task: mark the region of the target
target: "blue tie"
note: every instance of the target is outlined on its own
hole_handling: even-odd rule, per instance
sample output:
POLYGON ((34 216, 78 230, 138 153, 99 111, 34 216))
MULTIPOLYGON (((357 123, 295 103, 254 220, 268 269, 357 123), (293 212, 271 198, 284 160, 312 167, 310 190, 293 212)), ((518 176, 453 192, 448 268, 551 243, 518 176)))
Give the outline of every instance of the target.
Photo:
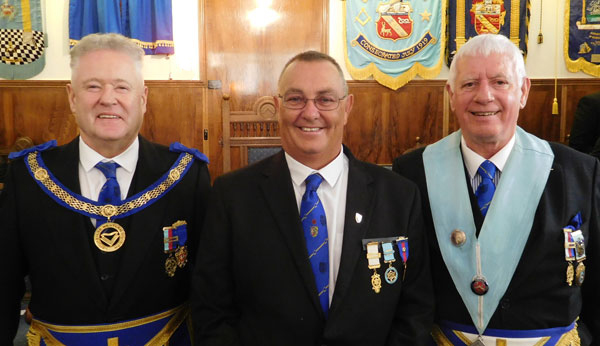
POLYGON ((478 174, 482 177, 482 181, 477 188, 475 195, 477 198, 478 205, 483 216, 485 217, 489 208, 491 202, 496 188, 493 180, 496 172, 496 167, 491 161, 487 160, 482 163, 478 169, 478 174))
POLYGON ((321 306, 326 318, 328 317, 329 299, 328 287, 329 283, 329 269, 328 240, 327 223, 324 209, 316 191, 323 179, 319 174, 312 174, 306 180, 306 190, 301 202, 300 211, 302 227, 303 227, 309 258, 314 275, 321 306))
MULTIPOLYGON (((94 166, 101 171, 107 179, 100 192, 98 198, 98 203, 105 205, 107 204, 116 205, 120 204, 121 200, 121 194, 119 185, 116 178, 116 169, 120 166, 116 163, 112 162, 100 162, 94 166)), ((98 227, 106 222, 106 221, 98 219, 96 226, 98 227)))

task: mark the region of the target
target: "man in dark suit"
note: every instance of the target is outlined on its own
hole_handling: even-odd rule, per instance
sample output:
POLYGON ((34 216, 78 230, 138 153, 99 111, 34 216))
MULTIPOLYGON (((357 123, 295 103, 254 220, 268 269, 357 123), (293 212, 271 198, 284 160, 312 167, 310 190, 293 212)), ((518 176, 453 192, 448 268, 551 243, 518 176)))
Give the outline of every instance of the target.
POLYGON ((432 302, 428 258, 422 228, 419 194, 414 184, 382 168, 355 159, 347 148, 342 146, 343 130, 353 103, 339 65, 328 55, 309 50, 292 58, 284 68, 278 83, 279 95, 274 98, 278 112, 283 151, 256 164, 217 178, 201 239, 197 264, 193 277, 192 313, 198 345, 425 345, 432 319, 432 302))
POLYGON ((596 345, 600 334, 600 312, 598 306, 600 245, 599 224, 600 171, 597 160, 559 144, 549 143, 523 131, 517 124, 519 111, 525 106, 530 86, 521 53, 506 37, 499 35, 479 35, 468 42, 459 50, 452 63, 446 89, 459 124, 460 130, 427 147, 397 158, 392 169, 416 182, 420 188, 430 249, 436 304, 435 326, 432 334, 438 345, 589 345, 592 334, 596 345))
POLYGON ((569 146, 577 150, 594 156, 600 159, 600 92, 596 92, 582 97, 579 101, 574 117, 569 139, 569 146))
POLYGON ((138 135, 146 108, 147 91, 141 73, 143 51, 127 38, 114 34, 98 34, 83 38, 71 51, 72 80, 67 87, 70 104, 80 131, 80 136, 67 145, 56 147, 54 141, 13 154, 0 204, 1 235, 6 245, 0 253, 0 261, 5 264, 0 304, 0 345, 12 344, 19 320, 20 301, 24 290, 23 277, 29 273, 32 286, 30 309, 34 317, 28 338, 30 345, 141 345, 153 340, 154 344, 191 345, 190 332, 187 327, 190 266, 186 263, 193 260, 210 188, 210 182, 205 155, 176 143, 167 148, 150 142, 138 135))

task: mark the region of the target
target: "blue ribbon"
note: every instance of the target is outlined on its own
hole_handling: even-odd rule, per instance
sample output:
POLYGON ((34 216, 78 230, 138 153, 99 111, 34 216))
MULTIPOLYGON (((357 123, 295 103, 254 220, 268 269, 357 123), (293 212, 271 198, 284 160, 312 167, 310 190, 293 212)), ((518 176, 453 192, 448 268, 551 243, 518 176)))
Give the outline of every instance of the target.
POLYGON ((56 140, 52 140, 42 144, 28 148, 25 149, 17 152, 11 152, 8 157, 11 161, 12 160, 25 156, 30 153, 33 152, 37 151, 39 152, 56 147, 58 145, 57 144, 56 140))
POLYGON ((204 162, 209 163, 209 160, 206 155, 201 152, 197 149, 189 148, 178 142, 174 142, 170 145, 169 149, 170 151, 175 152, 181 153, 183 152, 191 154, 197 159, 204 162))
POLYGON ((581 212, 578 212, 571 220, 567 226, 564 227, 567 228, 574 230, 579 230, 582 224, 582 219, 581 212))
POLYGON ((187 240, 187 226, 188 225, 184 224, 173 229, 172 234, 173 232, 173 236, 177 236, 178 238, 178 242, 179 246, 184 246, 187 240))

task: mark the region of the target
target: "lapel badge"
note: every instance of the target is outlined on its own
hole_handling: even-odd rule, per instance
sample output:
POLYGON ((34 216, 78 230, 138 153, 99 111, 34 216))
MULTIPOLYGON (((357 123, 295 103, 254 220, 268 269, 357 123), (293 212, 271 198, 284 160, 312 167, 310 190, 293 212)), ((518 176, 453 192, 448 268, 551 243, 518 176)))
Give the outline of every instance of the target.
POLYGON ((360 224, 362 221, 362 215, 360 213, 356 213, 355 215, 355 219, 356 223, 360 224))
POLYGON ((451 234, 451 241, 453 245, 457 247, 461 247, 466 241, 466 236, 465 232, 459 229, 455 229, 451 234))
POLYGON ((385 281, 389 284, 393 284, 397 281, 398 275, 398 271, 393 267, 392 263, 395 262, 394 251, 392 242, 383 242, 382 245, 384 258, 384 262, 389 264, 389 266, 385 272, 385 281))
POLYGON ((472 292, 479 296, 485 295, 489 290, 489 286, 485 278, 486 277, 484 277, 480 275, 476 275, 473 279, 471 284, 471 288, 472 292))
POLYGON ((165 271, 169 277, 173 277, 177 268, 183 268, 187 262, 188 253, 186 244, 187 240, 187 223, 184 221, 178 221, 167 227, 163 227, 163 237, 164 253, 169 255, 168 256, 165 262, 165 271))
POLYGON ((368 268, 373 270, 373 275, 371 276, 371 280, 372 288, 375 293, 380 293, 381 287, 381 276, 377 273, 377 269, 381 266, 379 259, 381 257, 381 253, 379 251, 379 244, 377 241, 373 241, 366 244, 367 250, 368 268))

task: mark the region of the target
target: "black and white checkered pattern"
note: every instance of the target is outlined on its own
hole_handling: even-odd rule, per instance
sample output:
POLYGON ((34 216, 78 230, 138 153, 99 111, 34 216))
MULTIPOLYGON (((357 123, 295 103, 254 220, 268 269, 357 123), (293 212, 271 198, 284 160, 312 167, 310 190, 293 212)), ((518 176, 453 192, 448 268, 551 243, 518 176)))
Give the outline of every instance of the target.
POLYGON ((23 43, 23 30, 5 29, 0 29, 0 63, 10 65, 25 65, 33 62, 39 58, 43 54, 45 46, 43 32, 39 31, 33 31, 33 45, 23 43))

